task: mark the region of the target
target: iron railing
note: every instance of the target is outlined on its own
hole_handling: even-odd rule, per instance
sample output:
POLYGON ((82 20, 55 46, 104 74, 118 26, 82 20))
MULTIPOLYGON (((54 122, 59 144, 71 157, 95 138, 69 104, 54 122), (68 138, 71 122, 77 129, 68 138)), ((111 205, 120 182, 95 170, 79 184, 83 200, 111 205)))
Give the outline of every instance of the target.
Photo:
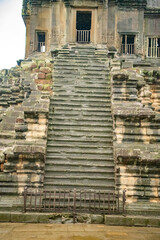
POLYGON ((45 42, 38 42, 38 50, 37 48, 38 52, 45 52, 45 42))
POLYGON ((75 190, 70 190, 56 189, 53 191, 33 190, 25 188, 25 191, 23 192, 24 198, 24 212, 30 211, 43 212, 60 212, 58 213, 66 212, 73 213, 73 217, 78 213, 82 213, 115 214, 125 214, 125 205, 126 199, 125 190, 121 195, 119 192, 116 194, 111 192, 103 191, 82 191, 74 189, 75 190))
POLYGON ((160 58, 160 47, 148 47, 148 57, 156 58, 160 58))
POLYGON ((91 35, 90 30, 77 30, 77 42, 80 43, 89 43, 90 41, 90 33, 91 35))
POLYGON ((125 54, 134 54, 135 52, 135 48, 134 44, 122 44, 121 48, 121 52, 125 54))

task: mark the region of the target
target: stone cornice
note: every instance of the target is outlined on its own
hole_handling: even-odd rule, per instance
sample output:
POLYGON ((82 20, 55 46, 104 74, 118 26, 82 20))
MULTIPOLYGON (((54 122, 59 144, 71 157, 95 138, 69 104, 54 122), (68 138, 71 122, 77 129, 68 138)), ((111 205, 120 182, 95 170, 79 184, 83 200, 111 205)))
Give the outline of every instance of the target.
MULTIPOLYGON (((147 4, 147 0, 116 0, 116 5, 117 3, 118 7, 122 8, 120 7, 127 8, 145 8, 147 4)), ((111 2, 113 1, 111 0, 110 0, 111 2)))
POLYGON ((145 10, 144 15, 148 17, 160 17, 160 8, 158 9, 153 8, 155 9, 152 8, 148 8, 146 9, 145 10))

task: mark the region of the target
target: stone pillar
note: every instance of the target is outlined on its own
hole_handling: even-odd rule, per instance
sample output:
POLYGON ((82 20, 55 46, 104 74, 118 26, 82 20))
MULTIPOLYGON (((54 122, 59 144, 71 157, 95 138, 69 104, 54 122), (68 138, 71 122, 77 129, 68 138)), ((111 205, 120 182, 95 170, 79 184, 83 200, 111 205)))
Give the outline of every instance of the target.
POLYGON ((107 42, 107 38, 108 24, 108 0, 106 0, 105 2, 104 0, 103 10, 102 17, 103 15, 102 20, 102 44, 105 44, 106 46, 107 42))
POLYGON ((98 7, 97 18, 97 43, 100 44, 105 44, 106 46, 107 42, 107 32, 108 26, 107 28, 108 24, 108 0, 107 0, 102 4, 103 3, 99 3, 98 7))
POLYGON ((71 38, 70 27, 70 22, 71 8, 69 5, 65 5, 66 9, 66 21, 65 36, 65 43, 69 43, 71 39, 69 38, 71 38))
POLYGON ((39 5, 35 5, 37 6, 33 6, 32 9, 30 21, 31 25, 30 23, 30 37, 29 50, 29 54, 30 54, 37 50, 36 47, 36 40, 35 31, 37 28, 37 21, 38 11, 39 5))
POLYGON ((57 2, 53 2, 52 5, 52 10, 51 25, 51 50, 52 50, 56 47, 58 47, 59 43, 60 26, 60 18, 59 20, 60 8, 58 0, 57 2))
POLYGON ((29 55, 30 45, 30 17, 26 17, 25 19, 26 29, 26 40, 25 53, 25 57, 26 59, 29 55))
POLYGON ((102 25, 103 19, 102 21, 103 15, 103 5, 99 5, 98 7, 97 14, 97 43, 100 44, 102 43, 102 25))

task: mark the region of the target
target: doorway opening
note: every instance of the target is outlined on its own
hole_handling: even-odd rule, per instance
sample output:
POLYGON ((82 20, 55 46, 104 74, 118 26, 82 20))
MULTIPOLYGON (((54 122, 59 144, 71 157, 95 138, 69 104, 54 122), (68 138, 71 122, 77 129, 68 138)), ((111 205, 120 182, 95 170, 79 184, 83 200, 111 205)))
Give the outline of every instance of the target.
POLYGON ((76 39, 78 43, 90 43, 91 37, 91 18, 92 14, 91 11, 77 11, 76 20, 76 32, 77 30, 76 38, 78 39, 76 39))
POLYGON ((123 54, 135 54, 135 35, 122 35, 122 50, 121 50, 123 54))

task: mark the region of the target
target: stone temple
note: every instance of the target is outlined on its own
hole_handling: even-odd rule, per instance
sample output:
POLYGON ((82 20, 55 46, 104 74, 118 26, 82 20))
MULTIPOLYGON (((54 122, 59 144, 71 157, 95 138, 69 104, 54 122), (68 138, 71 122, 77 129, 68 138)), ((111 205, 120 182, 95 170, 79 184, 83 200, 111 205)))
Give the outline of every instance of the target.
MULTIPOLYGON (((81 194, 86 191, 108 193, 109 198, 125 194, 125 210, 127 214, 156 216, 160 214, 160 0, 154 0, 23 0, 22 14, 26 28, 26 48, 25 59, 17 61, 18 65, 14 68, 0 71, 0 212, 6 212, 23 211, 24 204, 23 199, 28 188, 32 191, 40 191, 49 194, 56 191, 63 192, 64 196, 58 203, 67 201, 64 195, 70 190, 81 194)), ((89 207, 92 202, 96 205, 95 194, 90 194, 88 198, 84 195, 81 199, 86 201, 89 207)), ((41 200, 42 208, 47 205, 44 195, 41 200)), ((49 212, 51 199, 48 194, 49 212)), ((39 211, 39 206, 33 210, 39 211)), ((37 194, 41 199, 41 194, 37 194)))

